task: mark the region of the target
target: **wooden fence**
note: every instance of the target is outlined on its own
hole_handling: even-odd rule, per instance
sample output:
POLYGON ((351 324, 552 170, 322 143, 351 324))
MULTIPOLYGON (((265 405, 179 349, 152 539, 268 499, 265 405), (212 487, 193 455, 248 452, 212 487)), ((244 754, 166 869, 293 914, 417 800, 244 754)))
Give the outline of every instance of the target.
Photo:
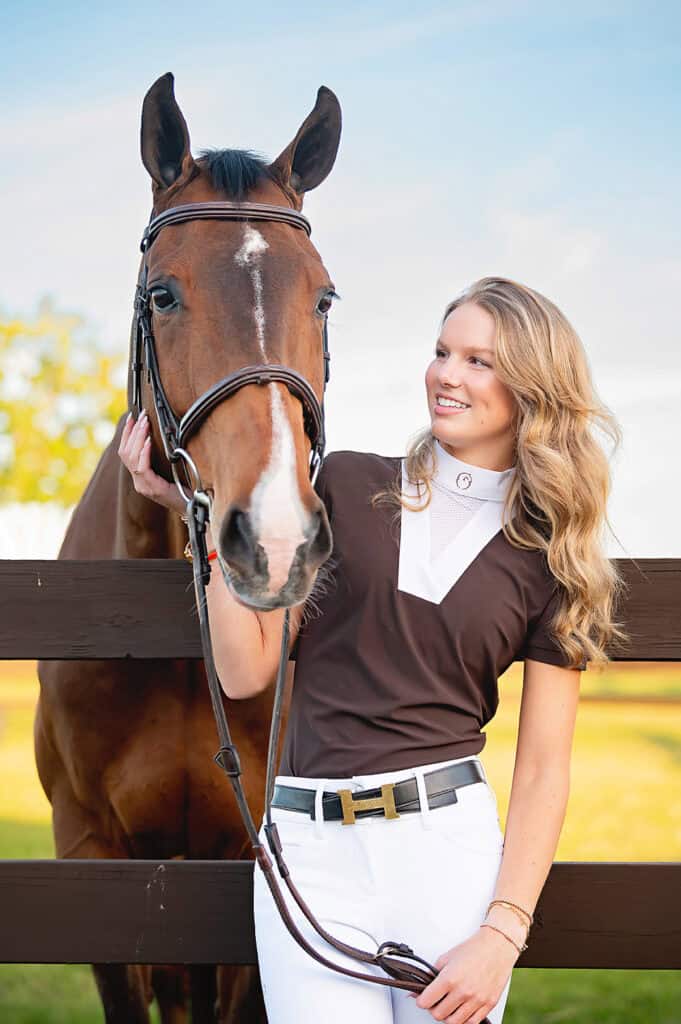
MULTIPOLYGON (((0 861, 0 963, 256 963, 251 903, 254 862, 117 860, 0 861)), ((190 567, 186 562, 170 560, 81 561, 10 561, 0 561, 0 659, 119 659, 200 658, 202 654, 190 567)), ((516 967, 681 968, 681 862, 558 862, 553 865, 537 907, 530 948, 519 957, 516 967)), ((681 559, 617 560, 630 589, 618 612, 633 640, 624 654, 613 652, 618 661, 681 661, 681 559)), ((677 802, 681 796, 669 787, 668 800, 677 802)), ((632 824, 622 815, 623 833, 632 824)), ((628 768, 613 760, 613 770, 628 768)))

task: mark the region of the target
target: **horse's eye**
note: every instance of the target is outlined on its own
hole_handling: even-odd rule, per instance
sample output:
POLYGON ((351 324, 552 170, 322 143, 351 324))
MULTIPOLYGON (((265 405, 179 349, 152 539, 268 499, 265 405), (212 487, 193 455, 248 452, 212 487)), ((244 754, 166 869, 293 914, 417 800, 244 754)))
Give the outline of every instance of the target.
POLYGON ((334 298, 338 298, 337 294, 333 291, 329 291, 323 295, 317 303, 316 312, 320 315, 324 316, 329 312, 334 298))
POLYGON ((152 304, 155 309, 161 312, 169 311, 176 303, 175 297, 168 289, 159 286, 154 288, 151 293, 152 304))

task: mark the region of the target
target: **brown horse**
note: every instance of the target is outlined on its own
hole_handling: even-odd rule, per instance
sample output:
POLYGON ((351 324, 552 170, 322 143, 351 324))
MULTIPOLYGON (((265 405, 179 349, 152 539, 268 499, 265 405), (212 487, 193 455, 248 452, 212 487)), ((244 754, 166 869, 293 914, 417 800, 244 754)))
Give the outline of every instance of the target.
MULTIPOLYGON (((217 736, 202 662, 170 660, 153 662, 41 661, 38 665, 41 689, 35 725, 36 758, 41 782, 52 805, 56 855, 61 858, 251 858, 251 850, 228 782, 213 762, 217 736)), ((164 228, 149 252, 149 280, 160 374, 169 403, 179 417, 214 382, 247 364, 275 362, 294 368, 310 382, 320 402, 323 394, 322 330, 333 286, 318 253, 304 232, 284 223, 194 221, 164 228)), ((228 565, 235 512, 253 550, 264 551, 272 568, 269 591, 255 567, 250 575, 243 543, 238 547, 241 594, 259 608, 286 607, 305 600, 332 545, 327 515, 309 480, 310 443, 304 430, 301 404, 282 383, 247 386, 215 408, 186 446, 212 499, 212 532, 228 565)), ((172 74, 155 82, 144 99, 141 132, 142 160, 152 179, 153 214, 182 203, 241 199, 301 209, 304 193, 322 183, 334 164, 340 136, 340 109, 334 93, 321 86, 315 106, 290 143, 271 165, 247 151, 221 149, 192 158, 186 123, 174 97, 172 74)), ((138 494, 118 454, 122 417, 71 519, 59 559, 182 558, 186 529, 177 515, 138 494)), ((108 1023, 147 1024, 151 999, 156 995, 164 1024, 186 1021, 186 994, 191 993, 192 1021, 266 1021, 257 969, 251 967, 178 969, 95 964, 94 971, 108 1023)), ((244 788, 256 820, 263 814, 265 765, 272 689, 254 698, 229 702, 230 727, 242 758, 244 788)), ((171 470, 153 422, 151 465, 169 481, 171 470)), ((146 382, 141 400, 148 411, 154 408, 146 382)))

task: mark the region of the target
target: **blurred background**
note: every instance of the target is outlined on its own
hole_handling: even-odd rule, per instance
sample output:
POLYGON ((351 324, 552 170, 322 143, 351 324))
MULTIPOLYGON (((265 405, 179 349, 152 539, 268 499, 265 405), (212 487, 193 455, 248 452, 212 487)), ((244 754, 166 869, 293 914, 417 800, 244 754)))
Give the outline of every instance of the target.
MULTIPOLYGON (((139 121, 143 94, 159 75, 171 70, 196 154, 204 147, 248 147, 272 160, 290 141, 324 83, 338 95, 345 120, 338 159, 330 177, 304 200, 316 244, 341 296, 330 317, 332 376, 327 399, 328 450, 347 448, 400 455, 412 433, 428 422, 423 381, 445 304, 471 281, 489 273, 512 277, 548 295, 572 321, 585 345, 597 393, 619 419, 625 442, 612 460, 613 484, 607 550, 613 558, 681 557, 678 510, 681 499, 681 339, 676 307, 681 286, 680 115, 681 10, 676 3, 495 2, 295 4, 202 4, 200 10, 173 2, 100 6, 66 1, 62 5, 6 0, 2 12, 0 175, 3 240, 0 262, 0 558, 54 558, 69 517, 125 409, 126 364, 139 238, 150 211, 150 183, 139 157, 139 121)), ((681 673, 677 664, 628 664, 584 674, 576 735, 571 801, 556 860, 680 860, 681 848, 681 673)), ((554 971, 515 971, 505 1019, 510 1023, 594 1021, 671 1024, 681 1022, 681 980, 676 972, 554 971)), ((0 858, 53 856, 49 809, 35 775, 31 730, 37 684, 33 662, 0 663, 0 858)), ((0 967, 0 1020, 19 1024, 99 1021, 101 1014, 88 967, 0 967)), ((503 810, 508 805, 522 669, 515 664, 500 681, 501 701, 483 756, 503 810)))

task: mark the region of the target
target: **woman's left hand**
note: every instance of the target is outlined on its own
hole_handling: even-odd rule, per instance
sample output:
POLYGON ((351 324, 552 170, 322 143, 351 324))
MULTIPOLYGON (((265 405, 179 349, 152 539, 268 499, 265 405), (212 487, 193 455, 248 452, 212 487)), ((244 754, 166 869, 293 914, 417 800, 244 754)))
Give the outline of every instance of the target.
POLYGON ((506 938, 489 928, 480 928, 473 936, 452 948, 436 960, 433 966, 439 971, 437 976, 415 999, 416 1005, 429 1011, 433 1019, 451 1024, 480 1024, 498 1001, 509 978, 519 954, 506 938))

